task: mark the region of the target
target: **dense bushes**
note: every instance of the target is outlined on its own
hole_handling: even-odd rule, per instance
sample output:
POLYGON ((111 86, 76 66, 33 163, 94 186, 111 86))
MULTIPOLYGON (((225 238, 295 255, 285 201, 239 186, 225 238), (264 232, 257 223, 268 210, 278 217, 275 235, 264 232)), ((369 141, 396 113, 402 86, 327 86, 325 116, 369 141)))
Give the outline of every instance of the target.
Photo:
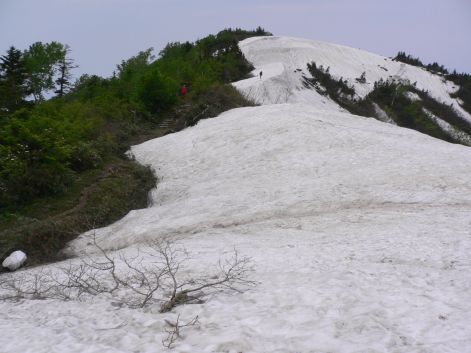
MULTIPOLYGON (((407 82, 387 81, 376 82, 374 90, 367 95, 364 100, 377 103, 399 126, 410 128, 440 139, 452 142, 451 138, 427 116, 423 109, 424 105, 423 100, 412 100, 406 96, 407 92, 420 93, 417 89, 407 82)), ((429 96, 424 92, 420 92, 424 96, 429 96)))
POLYGON ((29 264, 47 261, 57 260, 58 252, 69 241, 82 232, 92 228, 104 226, 123 217, 131 209, 146 207, 148 190, 155 185, 154 177, 149 169, 131 161, 117 160, 112 160, 107 162, 102 170, 91 171, 82 174, 78 182, 80 187, 74 187, 74 193, 79 193, 79 204, 74 204, 75 197, 68 195, 60 195, 42 200, 36 200, 36 204, 30 204, 28 216, 17 214, 5 215, 0 228, 0 261, 4 259, 11 251, 21 249, 27 253, 29 264), (43 217, 56 209, 53 217, 43 217), (64 209, 65 204, 72 208, 64 209))
POLYGON ((335 80, 330 74, 330 68, 325 68, 321 65, 318 67, 315 62, 307 63, 308 70, 313 78, 307 79, 306 77, 306 81, 314 86, 321 93, 327 95, 333 99, 337 101, 343 97, 348 97, 352 98, 355 93, 354 88, 348 85, 348 82, 342 78, 335 80))
POLYGON ((415 66, 422 67, 424 66, 422 62, 419 58, 416 58, 402 51, 399 51, 397 55, 395 56, 393 60, 398 61, 411 65, 415 66))
POLYGON ((186 42, 182 43, 176 42, 168 44, 159 54, 159 59, 155 61, 152 65, 158 68, 161 73, 180 83, 186 83, 190 85, 193 92, 203 91, 215 83, 225 83, 243 79, 253 68, 243 55, 238 46, 238 41, 251 37, 259 35, 271 35, 260 27, 254 31, 247 31, 239 29, 227 29, 220 32, 216 35, 210 35, 193 43, 186 42))
MULTIPOLYGON (((304 77, 304 85, 308 88, 313 88, 321 94, 327 96, 349 112, 353 114, 364 116, 374 116, 374 111, 370 101, 355 100, 355 91, 353 86, 349 86, 348 82, 342 78, 336 80, 330 73, 330 67, 324 68, 323 65, 318 66, 315 62, 307 63, 307 68, 312 77, 310 78, 304 77)), ((366 80, 366 74, 365 72, 357 79, 357 82, 364 83, 366 80)))
MULTIPOLYGON (((330 75, 329 68, 318 67, 314 62, 306 65, 313 78, 305 78, 305 86, 314 88, 321 94, 326 95, 352 114, 364 116, 381 118, 375 108, 377 104, 397 125, 417 130, 428 135, 448 141, 462 143, 455 140, 448 132, 444 131, 428 116, 426 110, 442 119, 454 127, 466 133, 471 135, 471 125, 458 115, 453 108, 436 101, 424 91, 419 91, 409 82, 393 80, 375 82, 374 88, 364 99, 358 99, 353 88, 343 78, 335 79, 330 75), (421 98, 418 100, 411 100, 407 93, 413 93, 421 98)), ((362 84, 365 72, 356 80, 362 84)), ((466 95, 466 84, 457 93, 462 92, 466 95)), ((466 83, 465 77, 456 77, 461 80, 466 83)))
POLYGON ((99 122, 95 119, 87 119, 86 114, 70 107, 57 104, 46 104, 31 111, 20 110, 12 114, 0 127, 0 134, 2 138, 0 145, 0 207, 20 204, 32 198, 60 192, 71 181, 75 165, 74 161, 81 157, 76 153, 78 148, 97 126, 99 122))
POLYGON ((158 113, 171 107, 176 103, 177 99, 178 85, 175 81, 168 77, 163 76, 158 69, 154 67, 143 74, 139 81, 136 90, 137 96, 140 101, 148 112, 153 113, 158 113))
POLYGON ((424 68, 429 71, 434 72, 432 73, 448 74, 448 70, 442 65, 441 65, 436 62, 427 65, 423 64, 421 60, 405 53, 400 51, 393 60, 402 62, 407 64, 424 68))
POLYGON ((417 88, 408 82, 386 81, 375 82, 375 89, 364 99, 376 102, 386 110, 400 126, 412 128, 430 135, 439 138, 452 142, 457 142, 433 122, 427 115, 424 110, 429 111, 459 130, 471 135, 471 125, 459 115, 455 111, 452 106, 446 105, 434 99, 425 91, 418 90, 417 88), (406 96, 408 92, 416 94, 421 99, 413 101, 406 96))
POLYGON ((174 128, 171 130, 176 131, 181 130, 188 126, 192 126, 198 123, 199 120, 218 116, 222 112, 235 108, 254 105, 254 103, 249 101, 244 97, 231 85, 220 84, 216 83, 204 90, 193 95, 190 103, 178 109, 176 116, 174 128))
POLYGON ((441 65, 436 62, 427 65, 423 64, 419 58, 415 58, 410 55, 408 55, 404 52, 399 52, 394 59, 394 60, 406 63, 412 65, 424 68, 429 71, 433 73, 438 73, 444 75, 446 79, 455 83, 459 88, 457 92, 452 96, 455 98, 459 98, 462 102, 462 106, 466 111, 471 112, 471 75, 464 73, 457 73, 455 69, 451 74, 443 65, 441 65))
POLYGON ((460 74, 455 71, 453 73, 446 76, 447 79, 460 86, 458 90, 453 96, 455 98, 459 98, 462 102, 462 106, 466 111, 471 112, 471 75, 463 73, 460 74))

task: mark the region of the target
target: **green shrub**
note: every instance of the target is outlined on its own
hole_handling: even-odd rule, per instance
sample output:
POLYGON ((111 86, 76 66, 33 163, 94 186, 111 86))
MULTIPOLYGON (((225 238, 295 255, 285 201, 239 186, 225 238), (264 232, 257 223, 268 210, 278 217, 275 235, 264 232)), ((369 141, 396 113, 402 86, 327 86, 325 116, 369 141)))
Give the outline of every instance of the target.
POLYGON ((161 74, 157 67, 152 69, 143 74, 137 87, 137 95, 142 103, 149 112, 153 113, 157 113, 170 108, 177 102, 178 84, 172 79, 161 74))
POLYGON ((395 58, 392 60, 402 62, 407 64, 420 67, 424 67, 424 65, 420 59, 411 56, 402 51, 399 51, 395 58))
POLYGON ((2 154, 2 162, 0 166, 0 178, 5 191, 16 204, 26 202, 32 198, 50 193, 56 193, 64 188, 70 180, 71 171, 67 163, 71 150, 71 146, 61 133, 62 127, 57 121, 48 117, 31 113, 25 116, 24 112, 19 112, 11 117, 2 127, 0 135, 5 136, 0 143, 2 154))
POLYGON ((337 102, 345 98, 345 96, 354 97, 355 91, 353 87, 348 85, 348 82, 342 78, 336 80, 330 75, 329 68, 325 68, 321 65, 318 67, 315 62, 307 63, 308 70, 312 76, 310 79, 306 78, 305 79, 308 84, 313 85, 317 89, 320 94, 328 95, 332 99, 337 102))
MULTIPOLYGON (((380 81, 375 83, 374 90, 363 100, 374 102, 381 106, 388 114, 399 126, 413 129, 429 135, 446 141, 453 142, 453 139, 449 136, 434 122, 424 113, 424 108, 430 109, 427 102, 435 102, 438 106, 440 104, 431 98, 424 92, 420 92, 412 85, 408 83, 401 83, 393 81, 380 81), (407 92, 412 92, 420 95, 424 99, 417 101, 411 101, 406 95, 407 92)), ((439 115, 442 119, 447 117, 439 115)))
POLYGON ((461 105, 467 112, 471 113, 471 75, 463 73, 459 74, 455 71, 451 75, 447 75, 447 79, 452 81, 459 86, 458 91, 453 94, 452 97, 459 98, 463 102, 461 105))
MULTIPOLYGON (((58 260, 58 253, 65 245, 69 241, 79 234, 91 228, 104 226, 121 218, 131 209, 144 208, 147 204, 147 198, 148 190, 155 185, 155 180, 150 169, 128 160, 118 160, 111 163, 79 195, 80 200, 76 206, 66 211, 62 208, 62 213, 58 215, 44 219, 17 217, 11 220, 11 226, 6 229, 0 228, 0 262, 12 251, 20 249, 28 253, 28 264, 58 260)), ((64 206, 64 202, 59 199, 54 199, 60 206, 64 206)), ((46 199, 41 204, 51 200, 46 199)))
POLYGON ((179 110, 178 115, 178 122, 176 126, 176 130, 180 130, 187 126, 195 125, 199 120, 218 116, 222 112, 232 109, 245 106, 252 106, 255 104, 243 97, 239 91, 231 85, 223 84, 214 84, 203 92, 199 92, 192 96, 189 105, 179 110))
POLYGON ((70 166, 73 170, 78 172, 99 167, 103 160, 98 148, 94 144, 90 142, 81 141, 74 145, 73 147, 70 160, 70 166))

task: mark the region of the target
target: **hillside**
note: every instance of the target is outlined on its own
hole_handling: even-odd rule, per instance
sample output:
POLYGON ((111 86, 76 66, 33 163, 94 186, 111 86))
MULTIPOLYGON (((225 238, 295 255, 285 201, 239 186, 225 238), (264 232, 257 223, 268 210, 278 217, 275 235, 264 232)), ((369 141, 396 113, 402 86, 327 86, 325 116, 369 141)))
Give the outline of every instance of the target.
POLYGON ((60 43, 34 43, 24 52, 12 46, 0 60, 0 263, 12 252, 20 249, 27 252, 29 265, 57 260, 59 252, 67 242, 86 230, 107 225, 121 218, 130 210, 147 206, 147 194, 156 182, 152 172, 126 157, 125 153, 131 145, 194 125, 201 119, 215 116, 228 109, 251 105, 229 82, 247 77, 252 68, 241 52, 237 42, 247 37, 269 34, 259 27, 254 31, 227 29, 200 39, 196 42, 169 43, 159 53, 157 59, 152 53, 152 48, 142 51, 118 64, 112 77, 105 78, 94 75, 83 75, 72 84, 70 71, 73 65, 69 47, 60 43), (185 85, 188 95, 182 96, 179 90, 185 85), (45 99, 54 90, 55 96, 45 99), (36 92, 33 100, 29 92, 36 92))
POLYGON ((430 135, 452 142, 471 145, 471 112, 464 110, 465 104, 455 95, 460 87, 442 74, 429 72, 424 68, 410 65, 358 49, 328 43, 285 37, 261 37, 246 39, 239 44, 246 58, 255 66, 253 78, 237 82, 235 86, 249 98, 261 104, 292 103, 300 102, 314 105, 319 108, 336 111, 346 111, 363 116, 374 117, 380 120, 415 129, 430 135), (339 80, 348 92, 344 94, 338 84, 339 80), (308 65, 313 63, 317 66, 317 70, 309 70, 308 65), (330 90, 325 87, 326 83, 333 86, 330 90), (263 74, 260 80, 258 75, 261 70, 263 74), (313 74, 325 76, 313 78, 313 74))
MULTIPOLYGON (((330 352, 462 353, 471 350, 470 258, 471 156, 469 147, 440 140, 407 128, 350 113, 333 99, 302 83, 311 78, 306 66, 313 61, 329 68, 332 75, 345 77, 359 97, 367 97, 373 82, 384 69, 372 69, 382 61, 391 72, 402 65, 368 53, 330 44, 283 38, 242 40, 240 47, 257 72, 263 69, 263 75, 234 83, 233 85, 263 105, 233 109, 180 131, 132 147, 129 152, 139 163, 150 166, 159 182, 150 194, 150 207, 132 211, 114 224, 82 234, 66 248, 71 260, 1 276, 2 296, 12 295, 19 301, 0 300, 0 345, 3 352, 161 352, 174 323, 181 322, 181 334, 170 344, 174 352, 330 352), (204 287, 188 305, 179 305, 161 314, 177 279, 186 288, 222 278, 212 274, 228 265, 235 249, 241 262, 239 282, 232 282, 230 287, 204 287), (154 278, 169 280, 138 305, 133 300, 139 292, 152 287, 154 278), (144 245, 168 238, 175 246, 153 254, 144 245), (163 264, 171 262, 176 275, 159 272, 163 264), (360 86, 353 82, 365 70, 368 85, 360 86), (345 59, 355 53, 350 70, 345 59)), ((421 69, 405 66, 402 78, 415 79, 420 90, 430 81, 429 95, 448 103, 455 88, 421 69)), ((456 114, 465 119, 467 113, 456 107, 456 114)))

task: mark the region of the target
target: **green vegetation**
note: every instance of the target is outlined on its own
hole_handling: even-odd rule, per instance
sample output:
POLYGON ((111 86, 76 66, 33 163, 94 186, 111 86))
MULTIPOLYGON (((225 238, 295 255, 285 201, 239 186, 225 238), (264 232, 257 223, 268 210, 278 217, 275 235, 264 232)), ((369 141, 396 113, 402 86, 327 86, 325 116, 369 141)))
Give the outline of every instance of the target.
POLYGON ((16 110, 27 104, 24 99, 29 93, 29 89, 27 85, 27 74, 25 61, 22 52, 11 46, 6 55, 2 56, 0 60, 0 121, 5 114, 16 110))
POLYGON ((444 74, 448 74, 448 70, 442 65, 441 65, 436 62, 427 65, 423 64, 421 60, 405 53, 400 51, 393 60, 402 62, 407 64, 424 68, 429 71, 435 73, 444 74))
POLYGON ((105 165, 103 170, 90 170, 81 174, 74 182, 67 191, 59 195, 37 199, 19 212, 6 214, 0 220, 0 224, 4 230, 0 234, 0 259, 17 249, 21 249, 28 254, 29 264, 54 261, 60 259, 59 251, 64 247, 67 242, 83 232, 92 228, 104 226, 123 217, 130 210, 144 207, 147 203, 147 193, 155 184, 154 178, 149 169, 131 161, 119 159, 111 159, 105 165))
POLYGON ((306 84, 310 85, 316 88, 321 94, 326 95, 337 101, 338 100, 352 98, 355 93, 354 88, 348 85, 348 82, 342 78, 335 80, 330 74, 330 67, 324 68, 321 64, 318 68, 315 62, 307 63, 308 70, 312 76, 312 78, 305 78, 306 84))
POLYGON ((400 51, 398 53, 393 60, 398 61, 411 65, 420 67, 424 67, 424 65, 420 59, 414 57, 409 54, 404 53, 406 52, 400 51))
POLYGON ((459 98, 462 102, 461 106, 467 111, 471 113, 471 75, 463 73, 460 74, 455 71, 454 72, 446 76, 447 79, 453 82, 459 86, 458 91, 452 95, 455 98, 459 98))
MULTIPOLYGON (((360 116, 380 118, 375 108, 375 103, 399 126, 413 129, 448 142, 461 143, 445 132, 427 115, 426 111, 430 112, 444 120, 459 130, 471 135, 471 125, 457 114, 452 107, 440 103, 433 99, 424 91, 420 91, 409 82, 401 82, 393 80, 385 81, 381 80, 375 83, 374 88, 364 99, 355 98, 355 91, 343 78, 335 79, 330 75, 329 68, 318 67, 314 62, 306 65, 313 78, 304 78, 306 87, 310 87, 327 96, 349 112, 360 116), (419 100, 413 100, 408 97, 408 93, 413 93, 419 96, 419 100)), ((464 98, 469 94, 466 75, 461 76, 456 75, 457 79, 461 79, 465 83, 456 94, 462 93, 464 98)), ((365 72, 356 81, 363 84, 366 80, 365 72)))
POLYGON ((471 125, 457 114, 451 107, 439 102, 434 99, 425 91, 421 91, 409 82, 385 81, 380 81, 375 83, 374 90, 363 99, 356 104, 364 106, 371 105, 374 103, 378 104, 399 126, 413 129, 437 138, 450 142, 457 143, 461 143, 444 131, 427 115, 426 110, 447 122, 454 127, 471 135, 471 125), (416 94, 419 99, 413 101, 408 95, 408 93, 416 94))
POLYGON ((445 140, 453 143, 453 139, 443 132, 441 128, 432 121, 426 114, 423 108, 426 108, 422 100, 411 100, 406 94, 410 92, 424 96, 433 101, 425 92, 421 92, 407 82, 385 81, 375 82, 375 88, 364 100, 367 102, 374 102, 380 106, 396 123, 399 126, 413 129, 437 138, 445 140))
MULTIPOLYGON (((322 65, 318 66, 313 62, 307 65, 308 70, 313 78, 304 77, 304 83, 306 87, 316 89, 321 94, 327 96, 345 109, 354 114, 364 116, 374 116, 374 110, 372 105, 368 101, 355 100, 355 91, 353 87, 348 85, 348 82, 342 78, 336 80, 331 76, 329 67, 325 68, 322 65)), ((363 83, 366 79, 366 73, 362 73, 360 77, 356 79, 358 82, 363 83)))
POLYGON ((444 75, 446 79, 455 83, 459 88, 457 92, 452 96, 455 98, 459 98, 462 102, 461 106, 467 111, 471 113, 471 75, 464 73, 457 73, 455 69, 451 74, 444 66, 439 64, 436 62, 427 65, 423 64, 419 58, 415 58, 409 55, 404 52, 399 52, 393 60, 403 62, 412 65, 424 68, 432 73, 436 73, 444 75))
POLYGON ((146 206, 146 193, 154 183, 150 171, 126 159, 123 154, 130 145, 169 132, 158 127, 164 119, 173 119, 172 131, 196 123, 199 119, 214 116, 227 109, 250 104, 234 89, 225 83, 246 77, 252 69, 237 45, 237 41, 257 35, 271 35, 259 28, 253 31, 227 29, 192 43, 169 43, 154 60, 151 49, 140 52, 135 56, 120 63, 111 78, 83 75, 72 86, 70 72, 74 66, 69 47, 60 43, 35 43, 22 53, 12 46, 0 61, 0 261, 11 249, 25 248, 33 262, 50 259, 73 236, 91 226, 104 225, 121 217, 130 209, 146 206), (185 83, 190 91, 186 97, 179 97, 179 87, 185 83), (43 98, 52 92, 57 95, 49 100, 43 98), (84 199, 83 193, 91 189, 95 190, 84 199), (112 174, 103 171, 110 169, 120 171, 112 174), (73 210, 70 214, 64 215, 65 210, 73 210))

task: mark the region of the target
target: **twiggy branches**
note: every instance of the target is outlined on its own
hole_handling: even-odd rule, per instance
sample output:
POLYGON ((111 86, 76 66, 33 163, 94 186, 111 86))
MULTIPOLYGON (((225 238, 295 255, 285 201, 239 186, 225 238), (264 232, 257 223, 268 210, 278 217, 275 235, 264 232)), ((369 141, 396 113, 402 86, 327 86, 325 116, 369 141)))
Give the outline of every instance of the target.
POLYGON ((169 312, 177 305, 204 302, 203 298, 211 292, 223 290, 239 291, 256 284, 248 278, 252 269, 250 259, 246 257, 241 257, 235 249, 231 257, 219 260, 216 273, 208 274, 195 278, 188 275, 188 271, 181 271, 189 257, 185 248, 179 245, 172 239, 165 238, 148 243, 146 248, 137 251, 135 257, 119 253, 116 258, 99 245, 94 237, 94 243, 100 255, 70 262, 66 265, 51 270, 27 271, 0 277, 0 300, 41 299, 80 300, 99 295, 113 295, 113 300, 132 308, 142 308, 154 303, 160 303, 160 312, 169 312))
POLYGON ((191 320, 184 324, 180 324, 180 316, 179 314, 175 323, 165 320, 168 327, 165 331, 167 333, 167 337, 164 339, 162 341, 163 346, 170 349, 175 341, 179 338, 181 338, 181 334, 180 330, 186 327, 199 325, 198 316, 195 317, 191 320))
POLYGON ((224 260, 220 259, 218 265, 219 269, 218 273, 197 279, 191 279, 186 281, 180 282, 176 279, 176 273, 169 273, 172 280, 171 294, 170 299, 161 306, 161 312, 168 312, 178 305, 188 303, 202 303, 202 298, 207 294, 202 290, 222 290, 226 289, 240 292, 244 288, 248 286, 252 286, 257 283, 248 279, 249 272, 252 270, 250 259, 246 257, 240 257, 235 248, 232 257, 224 260))

